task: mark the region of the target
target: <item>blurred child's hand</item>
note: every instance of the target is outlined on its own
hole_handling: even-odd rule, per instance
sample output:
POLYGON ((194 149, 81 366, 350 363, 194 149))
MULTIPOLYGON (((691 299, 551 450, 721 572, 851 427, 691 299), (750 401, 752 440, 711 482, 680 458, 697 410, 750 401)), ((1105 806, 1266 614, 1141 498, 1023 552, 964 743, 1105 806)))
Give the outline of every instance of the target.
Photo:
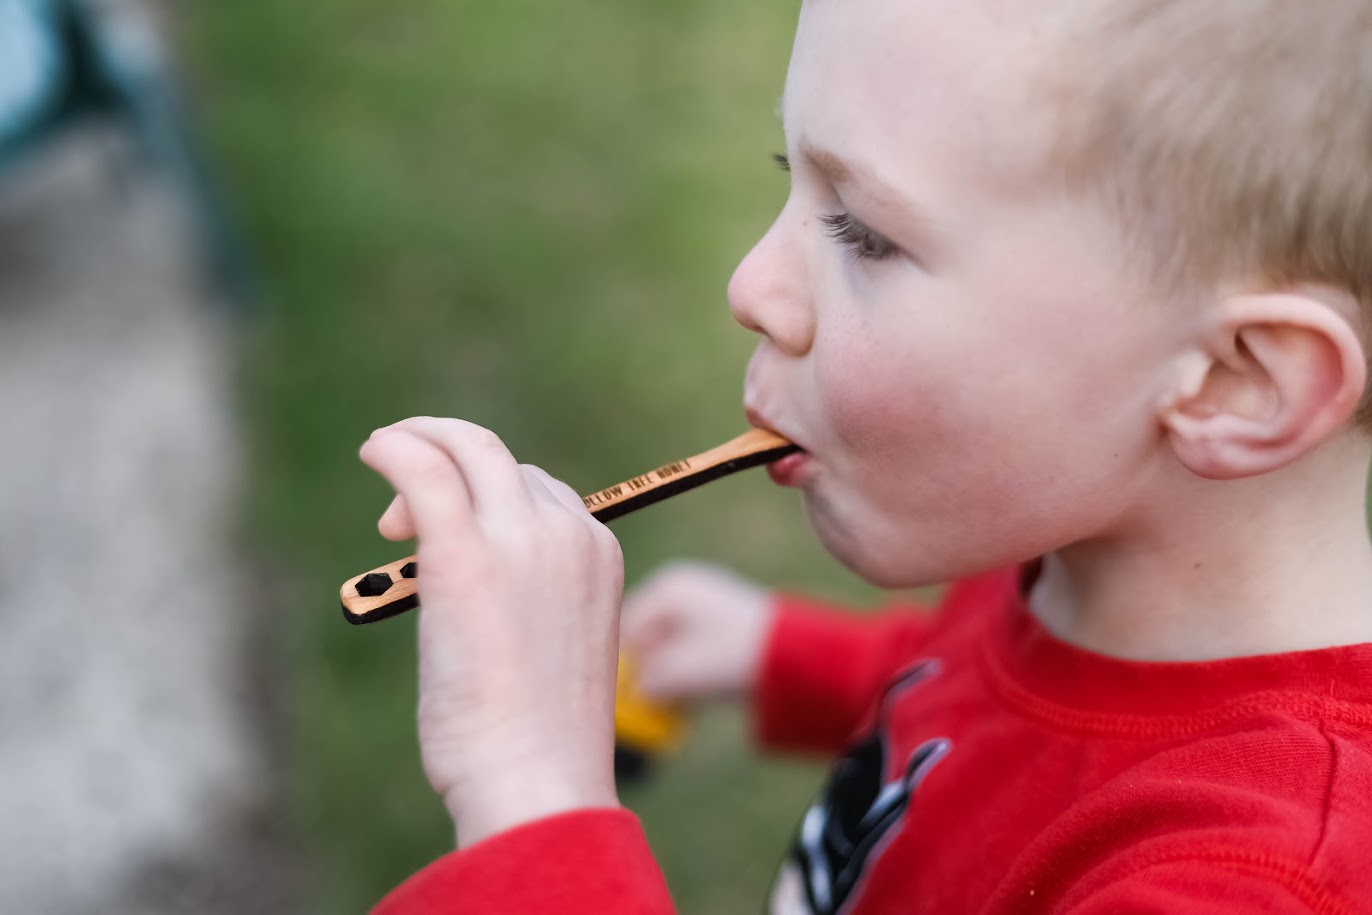
POLYGON ((741 696, 752 684, 772 615, 770 594, 763 588, 718 566, 694 563, 674 563, 660 569, 625 596, 622 632, 625 649, 638 659, 640 691, 653 698, 668 701, 741 696))
POLYGON ((564 810, 617 804, 613 773, 613 719, 619 607, 623 571, 619 544, 606 528, 591 517, 574 491, 537 468, 518 464, 494 434, 462 420, 419 417, 376 431, 361 449, 361 459, 394 486, 398 495, 378 525, 389 539, 419 538, 419 734, 425 772, 458 824, 461 846, 512 826, 564 810))

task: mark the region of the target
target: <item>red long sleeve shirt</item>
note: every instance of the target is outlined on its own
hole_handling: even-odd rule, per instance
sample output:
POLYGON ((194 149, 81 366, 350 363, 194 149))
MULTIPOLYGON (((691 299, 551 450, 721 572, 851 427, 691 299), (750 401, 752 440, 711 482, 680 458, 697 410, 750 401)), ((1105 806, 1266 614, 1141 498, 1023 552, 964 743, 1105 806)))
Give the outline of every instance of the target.
MULTIPOLYGON (((771 912, 852 915, 901 912, 954 913, 1372 913, 1372 644, 1198 663, 1131 663, 1079 650, 1048 635, 1025 609, 1014 570, 965 581, 951 588, 937 617, 900 611, 869 619, 841 615, 783 598, 755 693, 756 729, 764 747, 840 751, 828 784, 802 821, 771 892, 771 912)), ((572 812, 522 826, 438 860, 385 897, 377 913, 667 913, 673 910, 662 878, 633 815, 610 809, 572 812)))

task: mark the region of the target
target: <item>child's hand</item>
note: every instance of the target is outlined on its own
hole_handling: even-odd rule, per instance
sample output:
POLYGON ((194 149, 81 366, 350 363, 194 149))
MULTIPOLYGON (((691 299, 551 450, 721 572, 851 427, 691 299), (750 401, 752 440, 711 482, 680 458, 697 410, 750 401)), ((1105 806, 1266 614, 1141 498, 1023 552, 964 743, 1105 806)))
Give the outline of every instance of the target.
POLYGON ((765 589, 718 566, 692 563, 675 563, 662 568, 625 596, 622 632, 625 650, 634 653, 640 673, 639 688, 646 696, 666 701, 742 695, 752 685, 772 616, 770 595, 765 589))
POLYGON ((397 497, 378 524, 389 539, 419 538, 419 734, 425 772, 458 824, 461 846, 512 826, 566 809, 617 805, 613 773, 613 717, 619 607, 623 574, 620 547, 608 529, 591 517, 574 491, 537 468, 518 464, 495 435, 461 420, 419 417, 376 431, 363 446, 360 458, 396 488, 397 497))

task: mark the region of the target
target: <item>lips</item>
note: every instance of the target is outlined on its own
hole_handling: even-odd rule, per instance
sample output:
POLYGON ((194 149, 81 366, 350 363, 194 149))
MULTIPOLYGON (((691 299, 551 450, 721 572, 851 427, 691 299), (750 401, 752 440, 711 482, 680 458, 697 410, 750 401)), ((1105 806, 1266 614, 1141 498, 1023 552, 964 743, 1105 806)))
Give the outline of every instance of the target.
POLYGON ((786 456, 765 466, 771 480, 779 485, 790 487, 799 486, 804 480, 806 468, 810 466, 812 462, 807 452, 801 451, 786 456))
POLYGON ((761 412, 750 406, 745 406, 745 413, 748 423, 753 427, 775 433, 786 438, 803 449, 803 445, 788 434, 769 422, 761 412))
POLYGON ((801 451, 790 454, 765 466, 769 476, 777 484, 784 486, 797 486, 803 481, 805 468, 812 463, 809 454, 801 443, 795 440, 791 435, 778 429, 758 410, 750 405, 745 405, 745 413, 749 424, 757 428, 774 432, 787 438, 800 447, 801 451))

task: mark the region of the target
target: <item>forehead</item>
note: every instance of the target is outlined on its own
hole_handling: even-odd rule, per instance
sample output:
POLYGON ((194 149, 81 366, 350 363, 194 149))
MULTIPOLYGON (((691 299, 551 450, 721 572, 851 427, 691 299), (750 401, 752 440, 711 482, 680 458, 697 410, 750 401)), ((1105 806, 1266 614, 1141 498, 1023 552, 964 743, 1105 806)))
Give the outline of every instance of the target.
POLYGON ((988 179, 1011 179, 1041 162, 1052 139, 1042 76, 1051 52, 1061 2, 1052 5, 1029 0, 806 0, 802 9, 782 110, 791 138, 885 171, 898 163, 922 169, 946 164, 988 179))

